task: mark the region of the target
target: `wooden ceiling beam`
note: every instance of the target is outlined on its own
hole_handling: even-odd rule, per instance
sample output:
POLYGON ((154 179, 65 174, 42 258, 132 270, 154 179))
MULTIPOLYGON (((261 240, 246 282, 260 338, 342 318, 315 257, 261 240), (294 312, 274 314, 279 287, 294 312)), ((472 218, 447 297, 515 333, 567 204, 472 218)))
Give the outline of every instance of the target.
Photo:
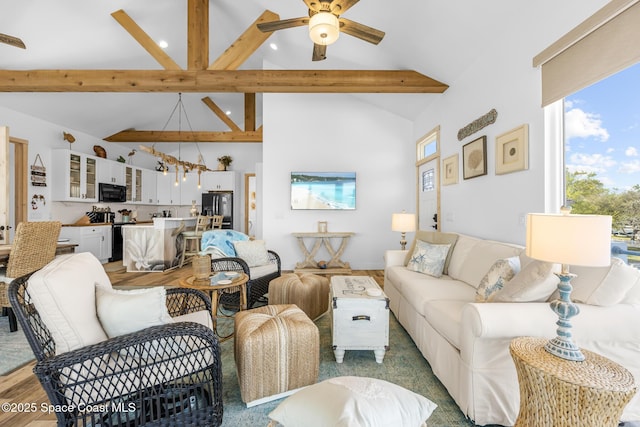
POLYGON ((138 26, 135 22, 124 10, 120 9, 110 15, 142 46, 165 70, 181 70, 181 67, 161 48, 158 45, 143 29, 138 26))
POLYGON ((124 93, 157 92, 177 93, 184 92, 288 93, 443 93, 449 86, 412 70, 181 70, 0 70, 0 92, 120 92, 124 93))
POLYGON ((208 70, 234 70, 240 67, 273 33, 264 33, 257 28, 257 23, 275 21, 280 19, 279 15, 266 9, 246 31, 233 43, 209 66, 208 70))
POLYGON ((190 70, 203 70, 207 68, 209 60, 209 0, 188 0, 188 15, 187 46, 187 68, 190 70))
POLYGON ((245 131, 254 131, 256 124, 256 93, 244 93, 244 103, 245 107, 244 110, 245 116, 244 121, 245 131))
POLYGON ((242 143, 255 142, 255 143, 262 142, 262 130, 249 132, 243 131, 219 132, 221 131, 164 131, 142 130, 124 130, 103 139, 106 141, 119 143, 126 142, 157 143, 188 142, 208 143, 221 142, 227 143, 234 142, 242 143))
POLYGON ((239 126, 209 97, 205 97, 201 99, 214 113, 217 117, 221 119, 231 130, 237 132, 242 132, 239 126))

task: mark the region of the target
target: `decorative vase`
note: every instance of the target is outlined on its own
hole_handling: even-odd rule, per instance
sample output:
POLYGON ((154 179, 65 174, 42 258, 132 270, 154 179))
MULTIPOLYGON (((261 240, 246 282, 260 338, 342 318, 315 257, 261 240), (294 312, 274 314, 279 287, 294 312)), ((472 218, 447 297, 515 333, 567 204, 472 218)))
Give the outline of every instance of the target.
POLYGON ((211 274, 211 258, 209 254, 205 255, 195 255, 192 259, 192 263, 193 273, 195 280, 200 281, 208 281, 211 274))
POLYGON ((217 170, 220 171, 226 171, 226 165, 221 162, 219 162, 218 165, 217 170))

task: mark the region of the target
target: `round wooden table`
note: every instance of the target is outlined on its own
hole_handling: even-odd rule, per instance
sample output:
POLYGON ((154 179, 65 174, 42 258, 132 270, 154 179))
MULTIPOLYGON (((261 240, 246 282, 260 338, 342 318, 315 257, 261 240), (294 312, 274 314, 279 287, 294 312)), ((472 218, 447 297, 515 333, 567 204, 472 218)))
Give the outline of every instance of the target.
MULTIPOLYGON (((179 280, 180 285, 184 287, 191 288, 203 291, 209 294, 211 298, 213 323, 213 330, 219 338, 221 342, 233 337, 233 332, 226 334, 221 334, 218 327, 218 317, 233 317, 233 315, 218 314, 220 296, 225 293, 232 293, 238 291, 240 292, 240 299, 239 310, 247 310, 247 305, 246 284, 249 278, 246 274, 240 272, 238 277, 233 279, 230 283, 218 284, 211 284, 210 279, 200 280, 196 279, 194 275, 179 280)), ((214 272, 214 276, 220 274, 220 272, 214 272)))
POLYGON ((580 426, 617 427, 624 408, 636 392, 634 378, 628 370, 616 363, 600 355, 583 349, 586 360, 581 362, 565 360, 549 353, 543 348, 547 339, 530 337, 521 337, 513 340, 510 345, 510 352, 515 364, 518 376, 520 392, 520 410, 515 426, 567 427, 580 426))

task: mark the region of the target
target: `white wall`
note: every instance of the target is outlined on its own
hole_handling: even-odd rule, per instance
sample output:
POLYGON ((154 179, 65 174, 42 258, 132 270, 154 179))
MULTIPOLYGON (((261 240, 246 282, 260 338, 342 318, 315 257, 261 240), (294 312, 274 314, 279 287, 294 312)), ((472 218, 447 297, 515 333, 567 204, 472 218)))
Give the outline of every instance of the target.
MULTIPOLYGON (((292 232, 316 232, 318 221, 327 221, 329 231, 347 231, 356 233, 349 244, 342 259, 349 262, 354 269, 378 269, 383 267, 383 254, 386 249, 399 247, 399 235, 390 230, 392 213, 405 209, 410 212, 415 210, 415 142, 412 137, 412 123, 407 120, 360 101, 349 95, 327 94, 265 94, 263 98, 264 124, 262 203, 263 235, 269 248, 275 249, 282 258, 283 269, 291 269, 303 258, 292 232), (356 193, 356 209, 352 211, 290 210, 290 175, 291 171, 355 171, 357 176, 356 193)), ((323 251, 317 260, 328 260, 328 254, 323 251)))
POLYGON ((495 41, 492 53, 469 65, 467 72, 459 79, 447 82, 451 87, 415 120, 413 135, 417 138, 437 125, 441 125, 441 159, 459 152, 459 184, 441 187, 442 230, 459 232, 485 238, 524 244, 525 238, 525 214, 531 212, 545 212, 545 199, 544 128, 543 110, 541 106, 541 83, 540 70, 532 67, 533 57, 588 16, 604 2, 597 0, 587 2, 578 11, 575 5, 554 3, 555 14, 545 14, 545 8, 538 8, 536 3, 520 4, 521 13, 505 21, 505 37, 495 41), (529 170, 503 175, 495 175, 495 137, 525 123, 529 124, 529 170), (487 175, 467 180, 462 179, 462 146, 483 135, 487 135, 487 175), (493 108, 498 111, 497 121, 459 142, 457 138, 457 131, 493 108))

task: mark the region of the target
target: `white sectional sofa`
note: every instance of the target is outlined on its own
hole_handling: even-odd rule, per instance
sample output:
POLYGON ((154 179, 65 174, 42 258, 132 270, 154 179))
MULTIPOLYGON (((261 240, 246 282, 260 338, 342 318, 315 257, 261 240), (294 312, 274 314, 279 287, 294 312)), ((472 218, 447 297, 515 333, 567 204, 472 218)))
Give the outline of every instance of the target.
MULTIPOLYGON (((534 261, 524 255, 524 248, 517 245, 485 240, 459 234, 418 231, 415 239, 439 244, 444 240, 455 240, 449 251, 450 259, 441 278, 408 269, 407 263, 409 251, 390 250, 385 253, 385 292, 390 300, 390 309, 408 332, 436 374, 464 413, 478 425, 496 424, 510 426, 515 422, 519 407, 519 392, 517 374, 508 348, 512 339, 521 336, 555 337, 557 316, 548 306, 557 281, 551 273, 552 287, 541 291, 510 296, 515 302, 476 302, 477 288, 497 260, 517 256, 522 269, 514 278, 525 273, 525 266, 534 261)), ((611 268, 571 268, 579 276, 572 281, 574 287, 573 300, 580 303, 580 314, 572 319, 574 340, 579 347, 596 352, 626 367, 640 383, 640 279, 640 272, 614 258, 611 268)), ((640 398, 637 394, 624 410, 623 421, 640 420, 640 398)), ((508 289, 510 281, 506 281, 503 292, 508 289)))

